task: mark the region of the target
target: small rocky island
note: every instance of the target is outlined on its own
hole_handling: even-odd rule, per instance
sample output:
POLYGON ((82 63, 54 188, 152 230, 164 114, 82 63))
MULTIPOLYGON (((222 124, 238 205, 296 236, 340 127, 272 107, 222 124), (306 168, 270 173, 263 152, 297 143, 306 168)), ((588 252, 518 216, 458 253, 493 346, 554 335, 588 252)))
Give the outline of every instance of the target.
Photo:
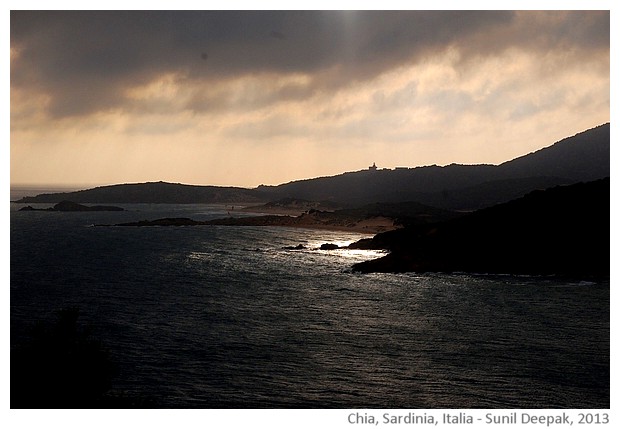
POLYGON ((18 211, 43 211, 50 212, 48 211, 61 212, 70 212, 103 211, 124 211, 124 209, 120 207, 112 206, 104 206, 100 205, 92 206, 87 206, 73 202, 69 201, 61 201, 52 207, 41 209, 30 206, 23 207, 18 211))

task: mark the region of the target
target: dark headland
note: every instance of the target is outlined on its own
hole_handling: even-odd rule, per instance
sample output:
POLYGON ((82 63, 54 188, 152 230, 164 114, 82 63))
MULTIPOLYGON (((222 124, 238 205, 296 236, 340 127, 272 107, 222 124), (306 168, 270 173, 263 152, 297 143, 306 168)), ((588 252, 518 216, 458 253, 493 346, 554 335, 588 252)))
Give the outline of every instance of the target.
POLYGON ((608 278, 610 274, 610 179, 606 178, 592 182, 556 187, 542 191, 535 191, 519 199, 436 224, 412 227, 376 235, 373 239, 366 240, 353 244, 352 248, 381 249, 390 250, 389 254, 379 259, 356 264, 352 270, 363 273, 378 272, 459 272, 505 274, 550 275, 586 278, 608 278))
POLYGON ((207 221, 197 221, 185 218, 145 220, 122 226, 184 225, 277 226, 355 230, 370 233, 384 232, 354 246, 389 250, 390 254, 381 259, 357 264, 353 270, 361 272, 435 271, 609 277, 610 233, 610 124, 607 123, 559 141, 550 146, 499 165, 457 165, 388 169, 374 168, 332 176, 296 181, 275 186, 260 186, 253 189, 190 185, 156 182, 104 186, 70 193, 46 194, 22 198, 18 203, 74 201, 76 210, 92 210, 79 203, 200 203, 204 204, 223 203, 239 206, 251 206, 246 210, 264 214, 255 216, 243 215, 207 221))

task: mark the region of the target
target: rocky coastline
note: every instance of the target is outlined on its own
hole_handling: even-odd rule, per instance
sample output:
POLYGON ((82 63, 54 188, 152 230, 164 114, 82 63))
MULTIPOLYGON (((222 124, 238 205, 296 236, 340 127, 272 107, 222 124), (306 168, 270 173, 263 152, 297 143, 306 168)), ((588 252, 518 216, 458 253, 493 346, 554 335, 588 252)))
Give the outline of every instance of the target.
POLYGON ((400 227, 393 219, 385 217, 375 216, 367 218, 345 218, 325 212, 316 212, 310 213, 304 213, 298 216, 280 215, 265 215, 241 217, 230 217, 203 221, 199 221, 188 218, 166 218, 151 220, 144 220, 117 224, 112 226, 127 227, 179 226, 215 225, 220 226, 263 226, 303 228, 333 230, 357 232, 371 234, 394 230, 400 227))

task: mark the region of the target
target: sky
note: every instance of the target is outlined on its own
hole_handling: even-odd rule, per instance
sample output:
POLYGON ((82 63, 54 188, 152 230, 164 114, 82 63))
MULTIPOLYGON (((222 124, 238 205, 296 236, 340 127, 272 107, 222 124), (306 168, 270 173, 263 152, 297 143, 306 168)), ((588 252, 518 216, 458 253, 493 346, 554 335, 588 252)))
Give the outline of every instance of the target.
POLYGON ((175 11, 13 11, 10 17, 10 185, 96 185, 158 181, 208 185, 253 187, 365 169, 374 162, 380 168, 411 167, 430 165, 500 163, 550 145, 563 138, 610 121, 610 11, 483 11, 426 10, 362 11, 343 10, 175 11))

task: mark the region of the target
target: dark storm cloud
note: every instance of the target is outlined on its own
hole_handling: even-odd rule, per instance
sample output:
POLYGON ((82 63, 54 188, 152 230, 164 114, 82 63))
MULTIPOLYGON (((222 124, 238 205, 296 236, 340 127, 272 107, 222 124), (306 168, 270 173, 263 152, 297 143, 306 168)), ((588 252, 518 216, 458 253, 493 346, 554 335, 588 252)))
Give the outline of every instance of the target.
MULTIPOLYGON (((529 49, 541 50, 563 48, 590 50, 609 49, 609 12, 592 13, 582 12, 521 16, 516 12, 452 11, 371 11, 367 12, 331 11, 155 11, 86 11, 78 12, 56 11, 11 11, 11 47, 15 52, 11 62, 11 84, 13 88, 46 94, 50 99, 49 112, 56 117, 79 115, 122 106, 126 103, 126 90, 144 84, 165 73, 176 73, 191 81, 203 81, 207 84, 248 74, 297 72, 307 74, 336 69, 329 79, 315 80, 312 88, 289 88, 289 97, 303 97, 314 92, 317 88, 342 85, 350 81, 368 79, 386 70, 443 50, 450 46, 456 47, 468 57, 498 52, 516 44, 529 49)), ((204 104, 197 95, 191 108, 204 104)))

